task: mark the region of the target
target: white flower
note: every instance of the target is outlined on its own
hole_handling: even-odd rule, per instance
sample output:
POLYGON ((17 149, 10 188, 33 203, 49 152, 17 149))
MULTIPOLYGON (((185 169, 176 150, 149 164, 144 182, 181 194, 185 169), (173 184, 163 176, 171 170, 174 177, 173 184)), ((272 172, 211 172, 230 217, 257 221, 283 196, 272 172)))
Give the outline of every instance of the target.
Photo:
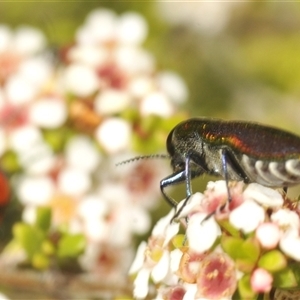
POLYGON ((178 216, 178 219, 186 217, 195 209, 200 206, 204 197, 204 195, 198 192, 192 195, 191 195, 186 204, 185 203, 186 201, 186 199, 185 199, 178 203, 177 208, 176 206, 176 211, 179 211, 184 204, 185 205, 182 210, 178 216))
POLYGON ((130 147, 131 133, 131 127, 129 123, 121 118, 108 118, 99 125, 95 132, 96 138, 101 145, 108 153, 113 154, 129 148, 130 147))
POLYGON ((158 92, 154 92, 148 95, 141 101, 140 108, 141 115, 146 116, 153 114, 156 115, 166 118, 171 116, 174 112, 174 108, 170 101, 165 94, 158 92))
POLYGON ((282 208, 277 211, 273 213, 272 212, 271 218, 272 222, 273 222, 279 225, 279 227, 286 228, 292 228, 298 230, 300 225, 299 217, 297 213, 286 208, 282 208))
POLYGON ((133 75, 146 73, 148 74, 153 72, 155 68, 155 62, 153 56, 148 52, 140 48, 132 46, 126 46, 122 45, 117 47, 115 51, 115 57, 116 63, 121 69, 126 70, 126 72, 133 75))
POLYGON ((213 216, 206 219, 207 215, 206 213, 195 213, 189 218, 187 232, 187 236, 190 248, 197 253, 201 253, 207 250, 212 246, 216 239, 221 233, 219 226, 215 220, 213 216))
POLYGON ((243 203, 232 211, 229 216, 229 220, 232 225, 238 229, 241 229, 244 233, 248 233, 253 231, 257 228, 259 224, 263 222, 265 218, 265 212, 263 208, 258 204, 255 202, 251 200, 245 200, 243 203))
POLYGON ((292 258, 298 261, 300 261, 300 238, 297 230, 293 228, 291 229, 290 229, 286 232, 284 234, 280 240, 279 245, 281 250, 286 254, 292 258))
POLYGON ((103 43, 114 40, 116 35, 117 25, 117 15, 113 11, 106 9, 96 9, 91 12, 87 17, 85 24, 79 28, 76 34, 76 39, 79 44, 96 44, 103 43))
POLYGON ((10 135, 9 138, 9 146, 15 151, 19 153, 21 153, 30 149, 41 142, 42 141, 42 137, 41 133, 39 129, 31 125, 27 125, 14 130, 10 135))
POLYGON ((58 186, 61 191, 66 195, 79 196, 87 192, 90 188, 92 183, 91 184, 91 179, 89 175, 85 172, 76 168, 68 167, 61 171, 58 177, 58 186))
POLYGON ((105 63, 109 60, 109 50, 104 47, 105 46, 97 45, 88 45, 84 44, 84 45, 79 44, 71 48, 69 52, 67 53, 69 61, 76 62, 93 67, 102 65, 105 63))
POLYGON ((132 12, 128 12, 123 14, 122 14, 118 20, 117 34, 117 38, 120 43, 140 44, 144 41, 147 35, 148 31, 148 27, 146 22, 144 18, 139 14, 132 12))
POLYGON ((65 69, 64 74, 63 80, 65 85, 66 90, 78 96, 82 97, 86 97, 94 93, 98 89, 99 85, 97 76, 94 70, 90 67, 86 65, 78 63, 75 63, 70 65, 65 69))
POLYGON ((14 50, 23 55, 27 55, 36 53, 40 51, 45 48, 46 44, 46 41, 44 36, 41 31, 32 27, 28 26, 21 26, 16 30, 15 35, 13 39, 13 43, 11 46, 14 50))
POLYGON ((129 83, 128 89, 133 96, 137 98, 142 98, 144 97, 155 89, 155 84, 153 79, 148 76, 144 75, 140 76, 138 76, 132 79, 129 83))
POLYGON ((18 105, 27 103, 34 100, 37 95, 38 91, 38 90, 34 84, 28 81, 22 76, 18 74, 13 74, 15 75, 11 75, 4 87, 4 91, 6 95, 6 96, 10 103, 18 105))
POLYGON ((157 75, 158 84, 159 88, 168 96, 169 96, 172 101, 176 104, 181 104, 186 101, 186 100, 188 96, 188 90, 184 82, 181 77, 177 74, 173 72, 162 72, 157 75))
POLYGON ((32 205, 36 206, 38 205, 42 205, 48 202, 48 201, 54 193, 55 189, 54 183, 49 177, 45 176, 34 177, 32 176, 28 176, 21 179, 20 183, 16 186, 18 198, 19 198, 21 203, 25 205, 32 205))
POLYGON ((245 198, 253 200, 262 205, 264 205, 268 207, 281 207, 283 203, 283 198, 281 194, 277 191, 273 189, 266 187, 263 186, 256 183, 252 183, 248 185, 243 194, 245 198))
POLYGON ((56 128, 62 125, 66 121, 67 117, 67 108, 65 103, 59 99, 57 99, 54 97, 45 97, 35 102, 30 106, 29 111, 29 117, 31 122, 37 126, 45 128, 56 128))
POLYGON ((125 91, 113 89, 106 89, 102 92, 101 92, 96 96, 95 101, 95 110, 101 115, 108 115, 118 113, 129 107, 131 99, 128 93, 125 92, 125 91))
POLYGON ((87 172, 89 173, 95 171, 98 167, 101 160, 101 156, 92 143, 92 141, 89 137, 81 135, 77 135, 77 136, 68 141, 67 145, 65 150, 67 163, 71 166, 87 172))

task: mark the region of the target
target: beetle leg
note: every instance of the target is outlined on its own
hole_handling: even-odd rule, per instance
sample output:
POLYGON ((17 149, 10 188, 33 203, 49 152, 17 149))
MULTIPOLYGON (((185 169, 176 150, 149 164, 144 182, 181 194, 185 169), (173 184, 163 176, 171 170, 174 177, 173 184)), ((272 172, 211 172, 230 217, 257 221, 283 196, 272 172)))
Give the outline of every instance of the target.
MULTIPOLYGON (((227 159, 227 153, 225 149, 222 149, 222 167, 225 180, 226 184, 227 193, 228 197, 228 203, 230 203, 232 199, 231 196, 229 188, 229 180, 228 176, 227 159)), ((224 208, 227 203, 221 207, 221 211, 224 208)))

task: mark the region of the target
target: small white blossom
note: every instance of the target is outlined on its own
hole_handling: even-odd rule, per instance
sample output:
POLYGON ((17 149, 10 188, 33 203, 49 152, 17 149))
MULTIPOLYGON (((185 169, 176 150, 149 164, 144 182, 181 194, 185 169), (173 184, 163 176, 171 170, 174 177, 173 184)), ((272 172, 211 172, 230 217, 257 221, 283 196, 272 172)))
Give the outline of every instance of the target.
POLYGON ((95 110, 101 115, 109 115, 117 113, 119 113, 128 107, 131 101, 129 94, 124 91, 117 90, 113 89, 106 89, 106 90, 98 94, 96 98, 95 99, 95 110))
POLYGON ((300 223, 299 216, 297 213, 286 208, 283 208, 271 214, 271 220, 275 223, 279 225, 279 227, 286 228, 293 228, 297 230, 299 229, 300 223))
POLYGON ((253 200, 262 205, 264 205, 270 207, 281 207, 283 203, 283 199, 281 194, 277 191, 273 189, 266 187, 263 186, 256 183, 252 183, 248 185, 243 194, 245 198, 253 200))
POLYGON ((147 24, 145 20, 140 14, 132 12, 129 12, 122 14, 118 20, 117 34, 117 38, 121 43, 140 44, 144 41, 148 33, 148 28, 147 24))
POLYGON ((265 217, 265 212, 263 208, 258 204, 255 202, 251 200, 246 200, 238 207, 231 212, 229 216, 229 220, 232 225, 237 228, 242 230, 243 232, 248 233, 253 231, 257 228, 260 223, 264 221, 265 217))
POLYGON ((86 136, 77 135, 77 136, 73 138, 67 143, 65 151, 66 155, 66 159, 69 165, 71 166, 90 173, 91 172, 95 171, 98 167, 101 160, 101 156, 99 152, 92 143, 92 140, 86 136))
POLYGON ((286 231, 280 240, 280 241, 279 245, 281 250, 290 257, 296 260, 296 261, 300 261, 300 239, 299 235, 298 230, 292 228, 286 231))
POLYGON ((176 103, 177 104, 181 104, 185 102, 188 97, 188 90, 184 82, 181 77, 177 74, 173 72, 162 72, 158 74, 158 85, 166 95, 170 97, 170 99, 176 103))
POLYGON ((206 218, 208 214, 202 213, 195 213, 189 218, 187 232, 187 236, 190 248, 197 253, 201 253, 206 251, 212 246, 216 239, 221 233, 219 226, 213 217, 206 218))
POLYGON ((63 78, 66 90, 76 95, 81 97, 85 97, 89 96, 97 90, 99 86, 98 79, 96 74, 93 69, 88 66, 78 63, 69 65, 64 72, 63 78))
POLYGON ((91 186, 91 179, 89 175, 85 172, 75 168, 68 167, 60 172, 58 179, 58 186, 61 191, 67 195, 79 196, 87 192, 91 186))
POLYGON ((140 108, 141 115, 146 116, 153 114, 156 115, 163 117, 170 117, 173 113, 174 108, 170 101, 165 94, 157 92, 155 92, 148 95, 141 101, 140 108))
POLYGON ((130 144, 131 134, 131 129, 130 124, 126 121, 120 118, 108 118, 103 122, 99 125, 95 132, 96 138, 103 148, 109 153, 113 154, 129 148, 130 144))
POLYGON ((17 186, 17 194, 19 198, 21 203, 25 205, 32 205, 36 206, 39 205, 43 205, 48 202, 52 195, 54 194, 55 188, 53 181, 47 176, 31 177, 28 176, 23 178, 17 186))
POLYGON ((32 123, 43 128, 56 128, 62 125, 66 121, 67 117, 67 108, 65 103, 55 98, 47 97, 39 100, 40 101, 35 102, 30 106, 29 111, 29 117, 32 123))

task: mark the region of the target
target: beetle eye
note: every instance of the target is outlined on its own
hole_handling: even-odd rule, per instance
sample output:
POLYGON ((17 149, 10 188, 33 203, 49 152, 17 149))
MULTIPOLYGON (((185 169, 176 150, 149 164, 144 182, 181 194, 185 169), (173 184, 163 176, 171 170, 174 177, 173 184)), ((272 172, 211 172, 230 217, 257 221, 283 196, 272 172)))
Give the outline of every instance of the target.
POLYGON ((173 136, 174 128, 169 134, 167 138, 166 145, 167 150, 170 156, 173 157, 175 153, 175 149, 173 141, 173 136))

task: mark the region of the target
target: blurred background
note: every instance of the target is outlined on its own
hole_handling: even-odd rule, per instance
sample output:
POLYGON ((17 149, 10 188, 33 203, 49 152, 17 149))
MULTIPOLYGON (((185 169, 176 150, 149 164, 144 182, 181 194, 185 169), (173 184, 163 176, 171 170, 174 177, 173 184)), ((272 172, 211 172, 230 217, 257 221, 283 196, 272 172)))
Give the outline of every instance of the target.
MULTIPOLYGON (((256 121, 276 126, 300 134, 300 6, 296 3, 272 2, 121 2, 109 1, 18 2, 0 2, 0 123, 0 153, 1 157, 0 200, 2 214, 0 263, 1 267, 0 286, 4 298, 17 299, 23 296, 52 299, 84 297, 90 299, 131 296, 127 273, 139 240, 146 238, 153 222, 170 209, 160 197, 159 181, 171 172, 168 161, 160 159, 134 161, 115 167, 117 163, 138 155, 165 153, 165 140, 168 133, 178 122, 191 116, 201 116, 256 121)), ((178 201, 184 197, 184 190, 172 191, 178 201)), ((204 177, 194 189, 201 190, 209 178, 204 177)), ((295 188, 289 192, 296 197, 300 190, 295 188)))

